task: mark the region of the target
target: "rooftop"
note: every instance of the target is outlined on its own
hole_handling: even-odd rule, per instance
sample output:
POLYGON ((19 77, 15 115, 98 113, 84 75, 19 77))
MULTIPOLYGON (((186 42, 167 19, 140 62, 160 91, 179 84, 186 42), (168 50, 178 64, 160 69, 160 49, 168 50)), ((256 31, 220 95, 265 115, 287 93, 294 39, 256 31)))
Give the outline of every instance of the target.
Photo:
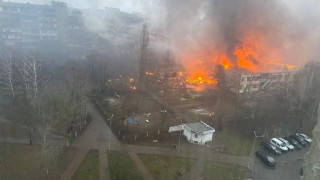
POLYGON ((206 133, 215 132, 215 129, 211 127, 205 123, 201 121, 199 122, 193 123, 183 124, 193 132, 198 133, 206 133))

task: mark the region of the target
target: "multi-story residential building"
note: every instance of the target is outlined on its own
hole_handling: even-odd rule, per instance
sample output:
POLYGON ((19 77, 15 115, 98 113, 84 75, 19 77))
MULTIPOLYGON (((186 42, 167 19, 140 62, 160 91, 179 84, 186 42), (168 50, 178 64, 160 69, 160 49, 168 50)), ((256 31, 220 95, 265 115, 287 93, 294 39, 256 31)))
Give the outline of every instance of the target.
POLYGON ((92 46, 93 38, 98 38, 97 36, 93 36, 92 33, 88 32, 85 27, 81 11, 69 8, 66 3, 56 2, 52 2, 51 5, 41 5, 25 3, 17 3, 0 1, 0 46, 4 47, 28 50, 32 49, 43 50, 66 53, 72 58, 85 58, 85 52, 89 51, 92 46))
POLYGON ((53 6, 38 5, 6 2, 0 2, 0 30, 2 33, 2 45, 7 46, 26 47, 31 48, 35 47, 42 41, 56 41, 58 36, 57 31, 57 14, 53 6))
MULTIPOLYGON (((68 7, 66 3, 52 1, 50 5, 44 5, 25 3, 4 2, 0 0, 0 47, 12 48, 30 51, 30 50, 34 50, 51 53, 53 52, 56 54, 61 53, 66 55, 73 59, 81 59, 85 58, 89 51, 99 48, 105 51, 105 47, 110 47, 110 44, 117 42, 121 39, 127 40, 133 27, 139 27, 139 23, 141 23, 142 19, 136 15, 128 14, 112 8, 107 8, 101 12, 101 16, 105 16, 106 22, 103 22, 107 28, 103 31, 96 32, 86 26, 86 18, 80 10, 68 7)), ((131 43, 124 42, 124 44, 129 44, 131 43)))
POLYGON ((290 71, 291 72, 266 73, 246 74, 241 75, 239 93, 249 93, 262 92, 275 90, 285 86, 287 83, 292 81, 295 72, 294 71, 290 71))

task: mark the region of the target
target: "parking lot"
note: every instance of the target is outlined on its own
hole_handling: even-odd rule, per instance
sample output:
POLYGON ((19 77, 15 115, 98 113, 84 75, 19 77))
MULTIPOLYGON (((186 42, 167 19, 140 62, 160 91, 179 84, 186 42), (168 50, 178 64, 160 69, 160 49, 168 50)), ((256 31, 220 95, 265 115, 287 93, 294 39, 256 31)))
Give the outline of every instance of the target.
POLYGON ((307 146, 300 150, 295 150, 284 153, 283 153, 279 156, 275 156, 271 154, 262 148, 260 150, 275 158, 277 164, 275 168, 270 167, 264 164, 259 158, 255 157, 254 164, 254 169, 253 180, 299 180, 300 175, 299 174, 302 167, 304 155, 308 150, 310 145, 307 145, 307 146))

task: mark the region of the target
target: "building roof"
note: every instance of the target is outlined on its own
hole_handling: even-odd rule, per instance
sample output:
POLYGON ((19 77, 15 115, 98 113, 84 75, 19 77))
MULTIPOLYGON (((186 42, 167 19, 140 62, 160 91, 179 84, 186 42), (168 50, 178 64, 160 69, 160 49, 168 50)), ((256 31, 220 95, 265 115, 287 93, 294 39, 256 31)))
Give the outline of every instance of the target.
POLYGON ((192 123, 184 124, 185 127, 191 130, 191 132, 199 134, 204 134, 216 132, 214 131, 216 130, 205 123, 201 121, 200 122, 192 123))

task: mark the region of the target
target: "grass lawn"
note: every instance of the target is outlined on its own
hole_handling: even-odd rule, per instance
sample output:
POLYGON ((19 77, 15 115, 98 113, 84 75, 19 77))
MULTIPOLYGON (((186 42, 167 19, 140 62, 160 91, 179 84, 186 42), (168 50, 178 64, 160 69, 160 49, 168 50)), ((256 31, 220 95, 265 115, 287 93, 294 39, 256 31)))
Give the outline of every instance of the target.
POLYGON ((190 171, 195 163, 195 159, 190 159, 177 157, 167 156, 157 156, 153 155, 139 154, 139 156, 148 168, 150 172, 154 177, 157 180, 172 180, 177 179, 176 175, 177 171, 183 168, 187 171, 190 171))
POLYGON ((126 180, 142 180, 143 178, 142 176, 135 166, 133 161, 131 159, 127 153, 118 152, 114 151, 108 151, 108 162, 110 177, 111 180, 119 180, 117 179, 126 180))
POLYGON ((233 180, 240 179, 240 180, 244 179, 248 179, 248 178, 250 171, 247 169, 243 167, 237 166, 232 164, 209 161, 206 161, 202 174, 202 177, 203 175, 204 179, 213 180, 233 180))
POLYGON ((24 179, 28 180, 35 179, 39 175, 40 147, 41 146, 33 145, 34 146, 26 145, 12 144, 8 143, 6 144, 0 143, 1 148, 0 153, 1 158, 0 163, 0 179, 20 180, 24 179))
POLYGON ((90 150, 86 156, 83 160, 80 166, 75 173, 72 178, 72 180, 98 180, 100 179, 99 160, 99 151, 97 150, 90 150))
POLYGON ((50 167, 49 175, 42 178, 42 179, 47 180, 55 180, 60 178, 64 172, 68 167, 74 157, 76 153, 76 149, 70 148, 68 148, 65 152, 58 157, 56 159, 56 163, 51 169, 50 167))
MULTIPOLYGON (((41 149, 39 145, 31 145, 33 146, 28 145, 16 144, 7 143, 6 145, 2 143, 0 146, 0 179, 21 180, 32 180, 36 179, 40 175, 39 171, 40 163, 40 151, 41 149), (6 168, 3 167, 6 166, 6 168)), ((40 179, 49 180, 54 180, 59 179, 71 161, 75 153, 74 149, 68 148, 63 154, 56 158, 56 164, 52 166, 49 171, 49 175, 41 177, 40 179)))
POLYGON ((232 129, 226 129, 226 128, 222 130, 224 131, 216 131, 213 136, 213 140, 225 145, 225 151, 224 153, 236 155, 248 155, 252 152, 251 151, 253 141, 254 140, 242 135, 240 134, 242 133, 238 132, 232 131, 232 129))

